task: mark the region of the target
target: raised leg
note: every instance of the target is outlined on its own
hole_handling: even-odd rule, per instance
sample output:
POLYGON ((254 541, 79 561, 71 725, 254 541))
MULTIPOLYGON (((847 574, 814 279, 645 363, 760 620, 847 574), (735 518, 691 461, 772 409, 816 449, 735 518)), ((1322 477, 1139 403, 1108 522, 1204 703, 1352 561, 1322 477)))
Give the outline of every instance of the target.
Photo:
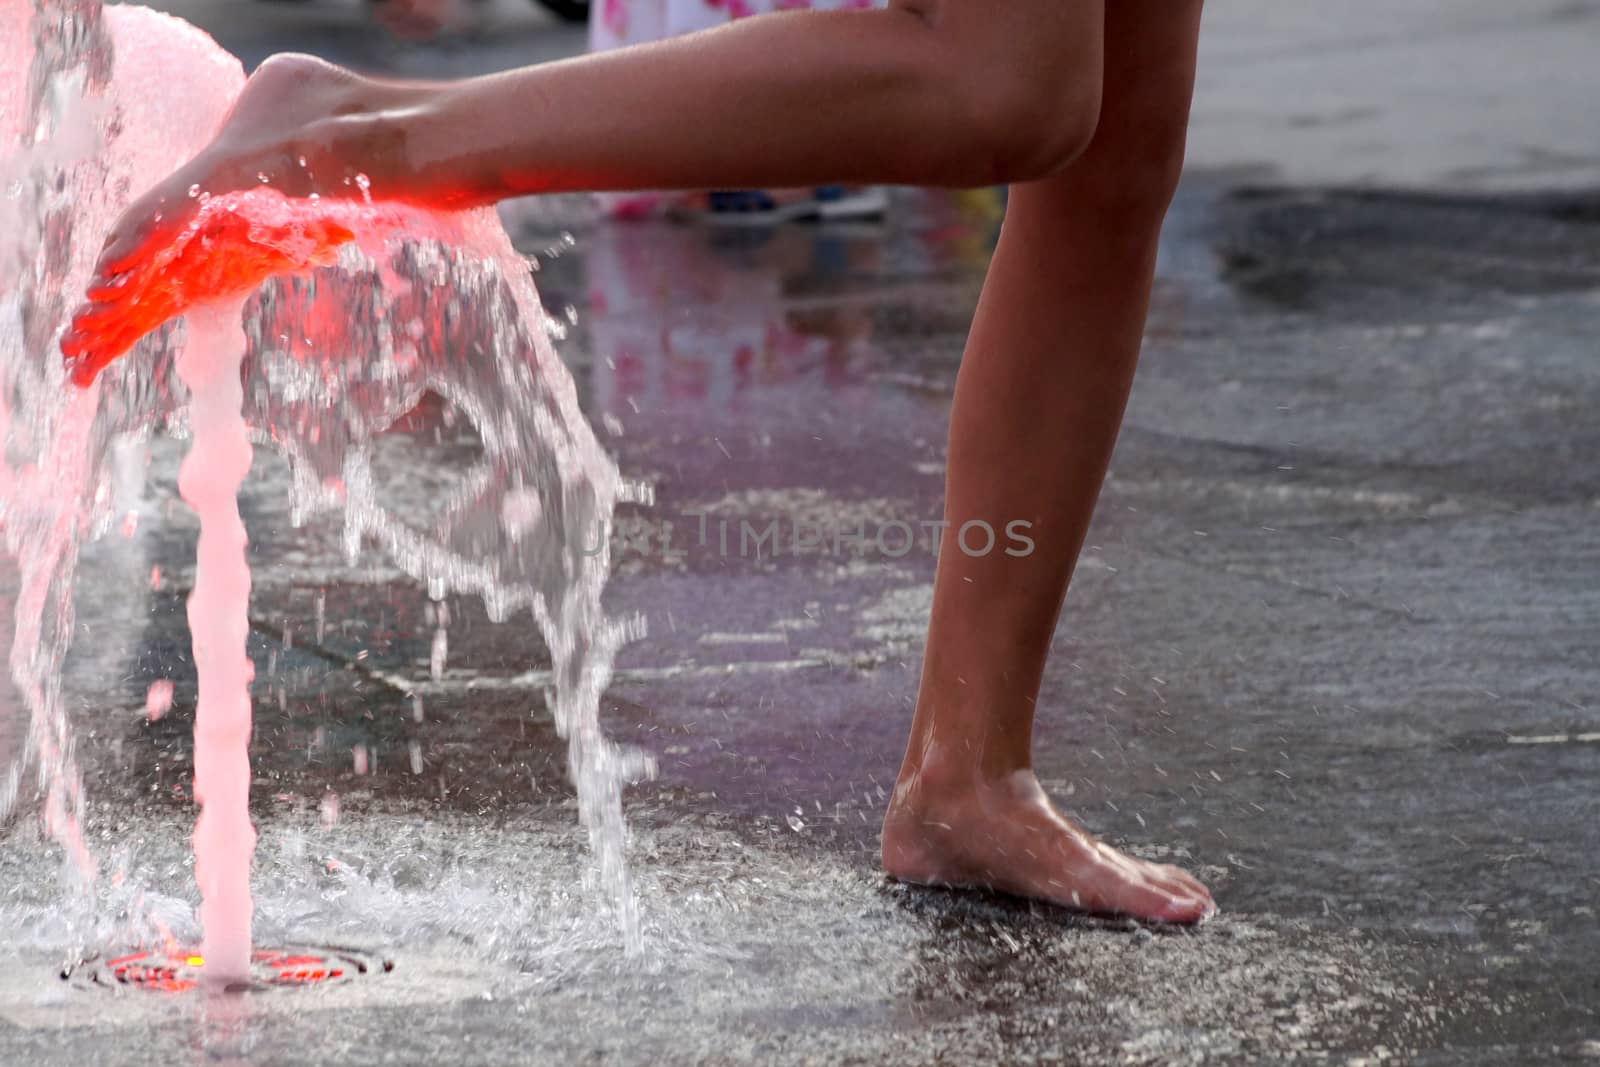
MULTIPOLYGON (((703 33, 458 82, 400 83, 367 79, 306 56, 274 57, 257 70, 213 143, 129 208, 110 235, 88 297, 62 347, 81 366, 101 366, 153 326, 147 296, 166 288, 167 251, 211 197, 266 184, 288 196, 371 197, 459 209, 527 193, 584 190, 747 188, 886 182, 963 186, 1029 179, 1058 171, 1083 150, 1095 128, 1102 82, 1104 0, 896 0, 889 10, 785 13, 746 19, 703 33)), ((207 245, 225 254, 228 241, 207 245)))
POLYGON ((1120 0, 1106 6, 1104 95, 1099 127, 1084 154, 1060 175, 1013 188, 1008 213, 959 373, 950 428, 945 517, 951 524, 940 556, 921 686, 908 748, 884 827, 883 858, 887 871, 909 881, 990 888, 1091 910, 1180 922, 1200 920, 1214 905, 1199 882, 1176 868, 1139 862, 1110 848, 1056 812, 1037 784, 1030 763, 1035 704, 1053 632, 1117 435, 1139 352, 1152 281, 1159 229, 1181 169, 1201 6, 1200 0, 1120 0), (967 555, 952 536, 965 522, 984 521, 998 532, 1015 519, 1030 522, 1031 555, 967 555))

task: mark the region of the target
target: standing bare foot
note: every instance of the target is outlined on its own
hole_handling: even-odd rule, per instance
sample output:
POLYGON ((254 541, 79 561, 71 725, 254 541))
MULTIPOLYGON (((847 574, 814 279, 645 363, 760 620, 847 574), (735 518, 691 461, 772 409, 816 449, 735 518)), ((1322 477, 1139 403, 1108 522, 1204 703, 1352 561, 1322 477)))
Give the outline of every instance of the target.
POLYGON ((1002 779, 945 781, 918 772, 902 773, 884 820, 881 855, 886 872, 899 880, 919 884, 990 890, 1048 902, 1092 913, 1124 915, 1147 920, 1184 924, 1202 921, 1216 911, 1211 895, 1201 883, 1180 868, 1140 861, 1107 845, 1057 812, 1030 770, 1019 770, 1002 779))

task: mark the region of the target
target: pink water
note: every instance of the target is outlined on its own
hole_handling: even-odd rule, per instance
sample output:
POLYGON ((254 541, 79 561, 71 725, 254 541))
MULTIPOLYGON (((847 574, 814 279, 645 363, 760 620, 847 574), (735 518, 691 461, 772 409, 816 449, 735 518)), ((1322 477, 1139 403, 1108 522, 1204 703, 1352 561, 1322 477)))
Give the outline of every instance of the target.
MULTIPOLYGON (((553 705, 599 874, 599 902, 612 908, 629 949, 639 938, 625 856, 622 786, 653 769, 648 757, 616 747, 598 728, 598 704, 616 647, 637 628, 608 619, 599 604, 610 558, 587 547, 629 491, 579 411, 572 379, 552 349, 531 274, 490 211, 443 217, 349 200, 310 205, 260 189, 210 202, 186 239, 202 250, 225 219, 232 256, 209 259, 182 328, 154 333, 83 391, 68 386, 53 346, 87 280, 94 253, 123 205, 193 154, 219 125, 244 82, 238 63, 190 25, 129 5, 101 10, 95 0, 0 0, 0 45, 10 57, 45 42, 30 64, 0 66, 0 157, 0 179, 19 177, 25 195, 5 201, 15 224, 0 236, 0 419, 13 447, 0 468, 0 520, 23 579, 12 665, 32 717, 30 754, 49 787, 44 809, 52 834, 91 871, 70 715, 60 698, 60 674, 73 630, 70 608, 78 545, 107 526, 107 451, 115 440, 165 427, 191 436, 179 489, 202 522, 188 613, 200 686, 195 729, 195 793, 201 809, 194 840, 206 974, 229 981, 248 974, 252 915, 250 867, 255 835, 248 813, 251 662, 245 654, 251 577, 236 492, 251 468, 252 439, 283 454, 293 470, 296 523, 322 516, 341 522, 349 556, 376 547, 435 596, 478 595, 494 621, 530 616, 552 657, 553 705), (372 440, 431 391, 455 406, 476 430, 484 455, 431 515, 390 507, 372 464, 372 440), (357 236, 347 247, 320 238, 329 219, 357 236), (255 289, 263 265, 290 270, 255 289)), ((0 779, 0 817, 10 804, 0 779)))
POLYGON ((257 836, 247 811, 251 771, 248 749, 252 726, 250 686, 255 671, 246 651, 251 573, 246 556, 247 534, 238 509, 237 493, 251 466, 253 450, 242 412, 241 366, 246 342, 239 323, 243 300, 231 300, 192 310, 187 317, 188 345, 178 359, 177 371, 191 393, 191 445, 178 477, 180 493, 200 517, 196 573, 187 608, 198 680, 194 757, 194 794, 202 809, 194 833, 196 879, 200 890, 205 974, 214 980, 246 981, 250 973, 252 905, 249 870, 257 836))

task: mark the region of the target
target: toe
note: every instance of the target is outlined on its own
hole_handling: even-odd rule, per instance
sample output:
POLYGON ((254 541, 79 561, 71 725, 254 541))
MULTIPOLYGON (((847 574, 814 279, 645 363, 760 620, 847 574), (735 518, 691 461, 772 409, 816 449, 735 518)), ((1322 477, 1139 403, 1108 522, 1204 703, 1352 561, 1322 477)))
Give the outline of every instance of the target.
POLYGON ((1208 899, 1199 899, 1190 896, 1174 897, 1167 913, 1161 917, 1163 921, 1185 925, 1197 923, 1209 917, 1215 910, 1215 905, 1208 899))
POLYGON ((1163 922, 1186 923, 1197 921, 1204 913, 1204 904, 1186 893, 1175 893, 1165 887, 1143 879, 1123 883, 1110 910, 1138 918, 1163 922))
POLYGON ((1188 892, 1204 902, 1213 910, 1215 909, 1214 900, 1210 891, 1207 887, 1190 873, 1180 868, 1170 867, 1167 868, 1180 883, 1185 886, 1188 892))
POLYGON ((153 225, 121 227, 110 235, 97 263, 96 276, 108 278, 125 273, 148 258, 148 249, 154 242, 153 225))
POLYGON ((72 317, 71 330, 73 334, 84 336, 92 336, 106 332, 110 328, 127 317, 129 309, 123 301, 92 301, 79 307, 72 317))
POLYGON ((1205 887, 1197 879, 1184 869, 1176 866, 1164 864, 1157 864, 1152 867, 1163 880, 1177 883, 1182 885, 1192 892, 1205 893, 1205 887))
MULTIPOLYGON (((108 236, 96 266, 96 277, 107 279, 145 265, 180 235, 199 209, 200 202, 185 195, 177 196, 168 194, 165 189, 157 189, 130 206, 108 236)), ((182 180, 175 176, 171 181, 182 180)))
POLYGON ((1146 874, 1148 880, 1170 894, 1177 896, 1191 897, 1198 896, 1197 887, 1177 876, 1168 868, 1158 866, 1150 869, 1146 874))

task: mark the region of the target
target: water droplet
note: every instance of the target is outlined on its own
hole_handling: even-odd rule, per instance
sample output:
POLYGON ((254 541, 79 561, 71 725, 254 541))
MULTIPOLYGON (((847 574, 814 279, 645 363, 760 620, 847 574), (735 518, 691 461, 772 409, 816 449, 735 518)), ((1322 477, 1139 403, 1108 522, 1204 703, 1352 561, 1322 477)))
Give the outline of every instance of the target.
POLYGON ((172 681, 163 679, 153 682, 147 691, 146 712, 149 720, 153 722, 158 720, 172 707, 174 686, 172 681))
POLYGON ((430 677, 435 682, 440 681, 446 662, 448 650, 448 642, 447 631, 442 627, 435 629, 430 655, 430 677))
POLYGON ((324 795, 319 806, 320 815, 323 826, 329 830, 338 824, 340 807, 338 795, 330 792, 324 795))
POLYGON ((787 815, 787 822, 791 829, 796 832, 803 832, 806 825, 798 815, 787 815))

